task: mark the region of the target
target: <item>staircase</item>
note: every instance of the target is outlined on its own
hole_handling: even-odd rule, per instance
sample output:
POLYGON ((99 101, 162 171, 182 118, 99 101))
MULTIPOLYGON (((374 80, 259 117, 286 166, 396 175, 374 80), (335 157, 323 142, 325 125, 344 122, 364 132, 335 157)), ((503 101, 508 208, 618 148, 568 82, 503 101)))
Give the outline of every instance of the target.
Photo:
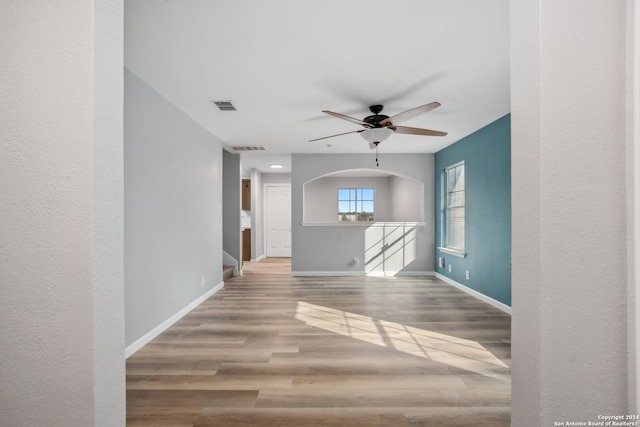
POLYGON ((230 255, 227 252, 223 251, 223 257, 222 261, 223 267, 223 282, 226 282, 234 276, 234 271, 240 271, 240 268, 238 266, 238 261, 230 255))
POLYGON ((234 267, 232 266, 223 266, 223 281, 225 282, 229 280, 229 279, 233 277, 233 273, 234 267))

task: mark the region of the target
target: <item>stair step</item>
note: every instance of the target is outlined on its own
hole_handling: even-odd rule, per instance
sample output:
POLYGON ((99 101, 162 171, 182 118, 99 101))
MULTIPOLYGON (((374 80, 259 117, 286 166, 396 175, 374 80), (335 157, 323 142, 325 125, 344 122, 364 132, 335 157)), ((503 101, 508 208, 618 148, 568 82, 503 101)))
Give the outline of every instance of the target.
POLYGON ((233 273, 234 267, 232 266, 223 266, 223 281, 225 282, 228 280, 233 277, 233 273))

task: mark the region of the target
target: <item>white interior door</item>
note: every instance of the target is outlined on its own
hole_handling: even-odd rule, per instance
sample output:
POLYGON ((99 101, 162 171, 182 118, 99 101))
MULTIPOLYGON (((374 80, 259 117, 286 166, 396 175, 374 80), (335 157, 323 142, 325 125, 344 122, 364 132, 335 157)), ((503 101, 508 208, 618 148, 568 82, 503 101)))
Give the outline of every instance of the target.
POLYGON ((266 257, 291 257, 291 189, 289 185, 266 186, 266 257))

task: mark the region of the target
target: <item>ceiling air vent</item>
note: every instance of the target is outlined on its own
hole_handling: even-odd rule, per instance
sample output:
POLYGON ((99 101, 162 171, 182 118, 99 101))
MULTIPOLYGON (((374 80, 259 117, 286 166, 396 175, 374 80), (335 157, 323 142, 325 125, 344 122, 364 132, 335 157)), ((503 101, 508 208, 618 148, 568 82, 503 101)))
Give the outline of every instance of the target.
POLYGON ((232 149, 236 151, 267 151, 266 146, 233 146, 232 149))
POLYGON ((236 111, 236 109, 232 103, 231 101, 210 101, 213 103, 222 111, 236 111))

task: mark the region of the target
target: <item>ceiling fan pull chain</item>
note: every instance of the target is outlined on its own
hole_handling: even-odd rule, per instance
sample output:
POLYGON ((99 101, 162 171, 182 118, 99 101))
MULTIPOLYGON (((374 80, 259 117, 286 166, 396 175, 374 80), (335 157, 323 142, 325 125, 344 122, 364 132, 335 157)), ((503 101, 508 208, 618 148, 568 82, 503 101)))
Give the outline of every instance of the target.
POLYGON ((378 148, 379 144, 376 144, 376 166, 379 167, 378 152, 378 148))

